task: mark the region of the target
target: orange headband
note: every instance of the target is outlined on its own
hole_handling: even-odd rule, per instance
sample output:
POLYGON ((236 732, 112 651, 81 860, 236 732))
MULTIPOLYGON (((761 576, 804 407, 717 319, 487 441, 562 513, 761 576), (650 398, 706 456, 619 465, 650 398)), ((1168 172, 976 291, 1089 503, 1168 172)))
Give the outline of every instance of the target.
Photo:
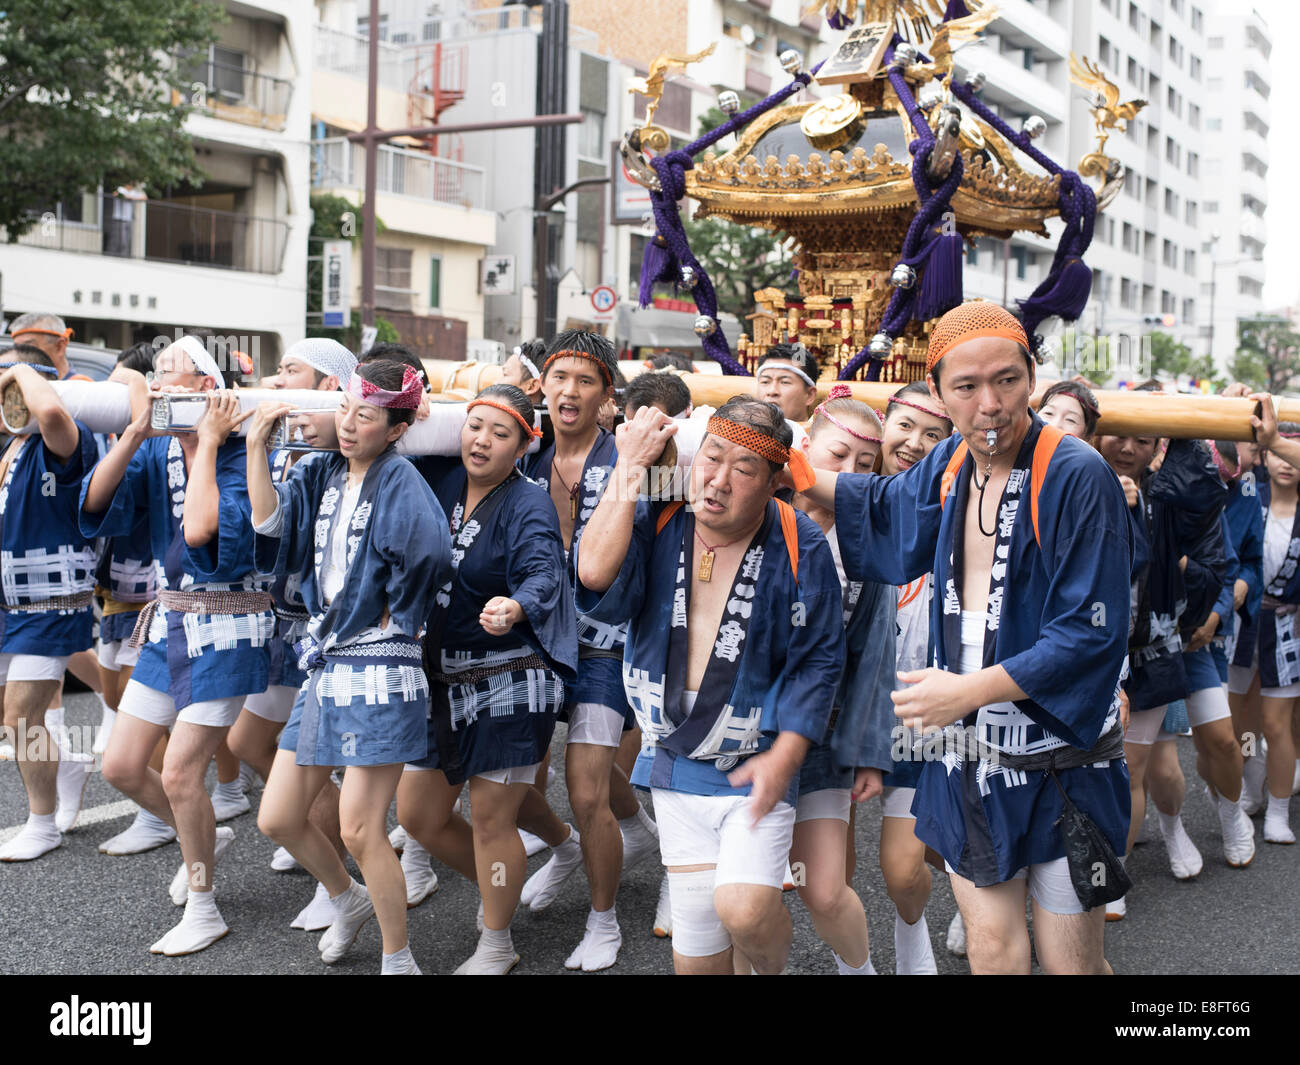
POLYGON ((476 398, 468 403, 467 411, 478 405, 487 405, 506 413, 515 419, 524 430, 527 438, 540 438, 542 433, 527 423, 523 417, 510 405, 485 398, 476 398))
POLYGON ((55 337, 65 339, 71 339, 74 334, 74 330, 70 327, 61 332, 33 327, 24 327, 10 334, 15 338, 21 334, 30 333, 55 337))
POLYGON ((714 415, 709 418, 706 430, 708 434, 715 435, 753 451, 770 462, 789 466, 796 491, 803 492, 817 483, 817 477, 806 456, 798 448, 786 448, 773 439, 748 426, 714 415))
POLYGON ((590 360, 596 363, 607 386, 612 386, 613 381, 609 370, 600 358, 592 353, 571 349, 564 349, 553 353, 546 359, 542 369, 542 377, 546 374, 551 364, 557 359, 565 357, 573 357, 590 360))
POLYGON ((1028 349, 1029 343, 1021 323, 1009 311, 989 301, 977 300, 962 304, 946 312, 935 325, 929 341, 925 372, 931 373, 941 358, 957 345, 971 339, 987 337, 1001 337, 1015 342, 1028 349))

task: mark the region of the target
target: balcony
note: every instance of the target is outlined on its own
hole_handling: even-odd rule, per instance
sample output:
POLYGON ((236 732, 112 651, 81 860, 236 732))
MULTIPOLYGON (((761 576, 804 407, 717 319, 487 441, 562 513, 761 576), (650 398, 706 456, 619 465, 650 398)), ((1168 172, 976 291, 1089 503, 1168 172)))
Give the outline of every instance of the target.
POLYGON ((998 0, 996 7, 998 16, 990 26, 989 31, 997 34, 1011 43, 1020 47, 1032 47, 1050 52, 1054 58, 1064 58, 1070 51, 1069 33, 1065 27, 1054 20, 1047 12, 1045 3, 1031 3, 1026 0, 998 0))
POLYGON ((198 109, 220 119, 259 128, 277 131, 284 130, 293 87, 292 80, 254 72, 244 66, 218 61, 201 56, 196 59, 177 58, 183 75, 190 83, 189 102, 198 109))
POLYGON ((1012 56, 1000 54, 988 43, 964 49, 956 54, 956 66, 960 76, 966 77, 977 71, 982 71, 988 80, 981 94, 986 100, 1008 109, 1015 114, 1037 113, 1050 123, 1066 121, 1067 113, 1065 93, 1045 79, 1025 70, 1021 63, 1012 61, 1012 56))
MULTIPOLYGON (((365 82, 367 78, 368 66, 368 38, 336 30, 318 23, 314 28, 314 64, 316 68, 344 75, 365 82)), ((379 41, 378 46, 378 79, 380 87, 403 93, 408 90, 414 69, 411 51, 379 41)))
MULTIPOLYGON (((378 147, 377 168, 377 192, 470 208, 483 208, 484 168, 433 156, 425 152, 395 148, 387 145, 378 147)), ((313 164, 312 185, 316 188, 363 188, 365 176, 365 153, 362 147, 343 138, 328 138, 313 141, 313 164)))
POLYGON ((136 200, 106 195, 101 200, 101 223, 68 220, 59 212, 46 213, 38 224, 17 240, 19 245, 80 253, 192 265, 273 275, 281 272, 290 227, 283 221, 160 201, 136 200))

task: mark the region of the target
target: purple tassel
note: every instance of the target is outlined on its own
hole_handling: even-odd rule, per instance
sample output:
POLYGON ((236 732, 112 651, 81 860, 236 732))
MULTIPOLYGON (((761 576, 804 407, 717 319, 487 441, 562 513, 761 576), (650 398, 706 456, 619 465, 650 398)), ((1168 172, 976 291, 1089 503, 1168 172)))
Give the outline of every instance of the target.
POLYGON ((645 246, 641 268, 639 291, 639 304, 643 309, 652 303, 654 283, 659 282, 677 282, 679 275, 675 258, 666 244, 657 236, 645 246))
POLYGON ((939 235, 931 245, 921 277, 913 319, 921 321, 937 318, 962 302, 963 295, 962 276, 964 253, 964 240, 958 232, 939 235))
POLYGON ((1037 325, 1049 316, 1058 316, 1066 320, 1076 320, 1084 309, 1091 292, 1091 271, 1081 258, 1073 257, 1066 260, 1062 268, 1055 276, 1049 275, 1031 296, 1018 302, 1027 333, 1033 332, 1037 325))
POLYGON ((966 17, 972 14, 963 0, 949 0, 944 15, 943 21, 948 22, 960 18, 966 17))
POLYGON ((837 31, 845 29, 853 23, 840 11, 835 9, 828 17, 827 21, 830 28, 837 31))

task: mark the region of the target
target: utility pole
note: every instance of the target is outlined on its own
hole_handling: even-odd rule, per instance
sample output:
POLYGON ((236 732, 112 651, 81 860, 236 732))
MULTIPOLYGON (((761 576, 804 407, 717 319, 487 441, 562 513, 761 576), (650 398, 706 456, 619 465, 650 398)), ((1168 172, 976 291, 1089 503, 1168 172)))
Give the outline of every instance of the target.
MULTIPOLYGON (((535 136, 534 175, 534 284, 536 292, 536 335, 549 338, 556 330, 556 292, 560 274, 559 263, 563 232, 551 210, 563 195, 555 195, 564 186, 566 165, 565 132, 562 127, 539 128, 535 136)), ((565 109, 567 94, 568 0, 542 0, 543 25, 538 41, 536 113, 559 113, 565 109)))
MULTIPOLYGON (((379 0, 369 0, 367 104, 367 123, 364 132, 347 134, 348 142, 362 144, 365 155, 365 171, 362 216, 362 238, 361 321, 363 326, 373 326, 375 317, 375 201, 377 189, 377 152, 380 145, 396 137, 440 136, 445 134, 479 132, 529 127, 553 133, 558 137, 558 149, 553 149, 562 181, 564 160, 563 126, 580 123, 583 115, 539 111, 534 117, 513 120, 413 127, 384 131, 377 126, 379 0)), ((567 39, 567 0, 546 0, 545 19, 552 19, 554 8, 559 7, 561 43, 559 62, 563 65, 567 39)), ((561 70, 558 99, 561 107, 564 101, 564 78, 561 70)), ((548 196, 555 189, 555 183, 547 186, 548 196)))

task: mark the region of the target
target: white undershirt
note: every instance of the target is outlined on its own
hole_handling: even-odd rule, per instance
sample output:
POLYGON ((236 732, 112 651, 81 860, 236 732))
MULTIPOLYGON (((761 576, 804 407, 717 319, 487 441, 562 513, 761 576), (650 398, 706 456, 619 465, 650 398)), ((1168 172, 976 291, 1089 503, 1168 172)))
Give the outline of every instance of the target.
POLYGON ((1294 522, 1293 518, 1275 518, 1270 508, 1266 525, 1263 549, 1263 574, 1265 587, 1273 583, 1284 564, 1294 522))

